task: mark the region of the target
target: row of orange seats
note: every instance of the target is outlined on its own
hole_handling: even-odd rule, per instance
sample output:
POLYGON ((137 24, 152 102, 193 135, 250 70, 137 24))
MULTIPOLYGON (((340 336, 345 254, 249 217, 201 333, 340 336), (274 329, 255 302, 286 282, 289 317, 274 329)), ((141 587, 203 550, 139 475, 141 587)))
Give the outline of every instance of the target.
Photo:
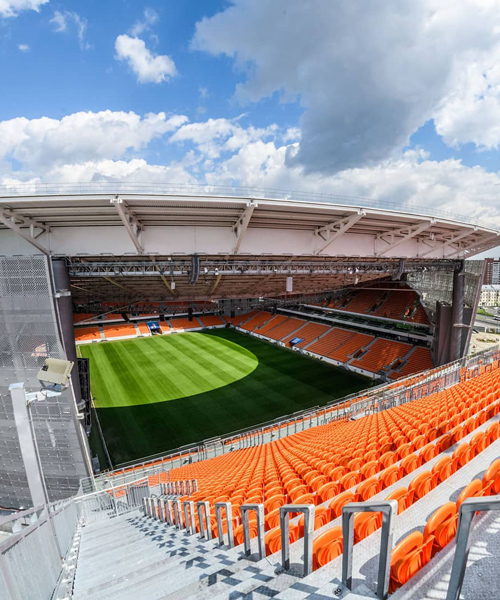
POLYGON ((368 463, 378 462, 381 468, 386 468, 443 435, 441 450, 450 445, 465 431, 484 422, 490 413, 481 412, 478 421, 474 415, 497 400, 498 369, 439 393, 353 422, 344 421, 317 427, 266 445, 233 453, 172 470, 170 474, 173 479, 198 479, 200 491, 192 500, 208 500, 212 505, 218 501, 232 501, 235 518, 239 516, 238 507, 245 502, 264 502, 266 515, 288 501, 303 502, 303 496, 310 493, 315 504, 322 500, 319 490, 328 483, 340 483, 343 488, 350 481, 354 484, 372 476, 368 463))
POLYGON ((454 539, 458 525, 459 509, 464 500, 471 497, 479 497, 491 495, 496 495, 500 493, 500 459, 496 459, 486 471, 482 479, 474 479, 463 489, 456 502, 449 501, 435 511, 428 520, 423 532, 415 531, 408 535, 394 548, 391 558, 390 589, 391 593, 406 583, 441 550, 454 539))

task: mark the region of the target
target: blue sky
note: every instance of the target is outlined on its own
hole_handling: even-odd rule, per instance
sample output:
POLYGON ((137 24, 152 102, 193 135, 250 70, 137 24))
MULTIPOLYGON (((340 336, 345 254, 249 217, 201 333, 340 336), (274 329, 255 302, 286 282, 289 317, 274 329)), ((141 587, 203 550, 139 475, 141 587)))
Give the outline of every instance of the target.
POLYGON ((400 204, 417 204, 465 214, 500 225, 500 151, 500 16, 493 0, 463 0, 457 6, 445 0, 387 0, 368 4, 363 0, 273 0, 225 0, 143 2, 139 0, 0 0, 0 182, 5 185, 49 181, 120 180, 142 182, 234 184, 370 197, 400 204))

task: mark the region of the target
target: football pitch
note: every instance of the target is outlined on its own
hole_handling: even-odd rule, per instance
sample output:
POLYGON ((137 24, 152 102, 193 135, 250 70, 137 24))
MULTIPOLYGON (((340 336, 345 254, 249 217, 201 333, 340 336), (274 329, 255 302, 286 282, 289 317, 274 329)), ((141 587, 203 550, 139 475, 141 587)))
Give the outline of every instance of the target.
MULTIPOLYGON (((181 446, 255 425, 304 409, 323 404, 368 387, 371 380, 229 329, 219 329, 85 345, 79 347, 82 356, 90 359, 91 390, 108 449, 114 465, 142 458, 181 446)), ((90 436, 93 453, 98 452, 103 463, 95 432, 90 436)))

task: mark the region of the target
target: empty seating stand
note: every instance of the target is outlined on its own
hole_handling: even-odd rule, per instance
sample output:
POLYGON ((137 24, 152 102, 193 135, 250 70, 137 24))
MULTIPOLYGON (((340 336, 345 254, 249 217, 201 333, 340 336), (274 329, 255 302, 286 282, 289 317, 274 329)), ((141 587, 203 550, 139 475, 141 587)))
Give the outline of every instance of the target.
POLYGON ((201 317, 199 317, 199 319, 204 327, 208 327, 223 326, 226 324, 222 317, 221 317, 217 315, 205 315, 201 317))
POLYGON ((297 346, 295 347, 302 348, 306 346, 328 331, 331 328, 327 325, 325 325, 311 322, 301 328, 297 335, 293 334, 289 335, 285 339, 281 340, 288 345, 291 339, 298 337, 303 339, 303 341, 295 345, 297 346))
POLYGON ((75 341, 88 341, 99 340, 101 339, 101 335, 100 331, 98 327, 80 327, 75 329, 75 341))
POLYGON ((138 334, 135 325, 131 324, 117 324, 115 325, 104 325, 103 328, 105 338, 109 339, 113 338, 133 336, 137 336, 138 334))
POLYGON ((188 318, 178 317, 180 318, 170 318, 169 322, 171 326, 174 330, 186 330, 198 328, 202 328, 201 327, 200 323, 195 316, 191 322, 188 318))
POLYGON ((366 353, 360 359, 354 360, 350 363, 354 366, 376 373, 383 369, 389 370, 390 366, 398 359, 402 359, 412 348, 412 345, 382 338, 379 338, 372 344, 366 353))

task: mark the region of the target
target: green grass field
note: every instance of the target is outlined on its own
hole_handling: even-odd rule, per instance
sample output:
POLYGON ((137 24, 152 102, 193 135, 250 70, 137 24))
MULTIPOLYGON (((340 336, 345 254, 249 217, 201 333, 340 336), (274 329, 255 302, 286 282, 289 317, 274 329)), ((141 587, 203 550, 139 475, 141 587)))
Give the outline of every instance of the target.
POLYGON ((255 425, 303 409, 322 404, 368 387, 370 380, 229 329, 209 330, 211 331, 184 333, 80 346, 81 356, 90 358, 91 387, 107 446, 115 465, 173 449, 180 446, 255 425))

